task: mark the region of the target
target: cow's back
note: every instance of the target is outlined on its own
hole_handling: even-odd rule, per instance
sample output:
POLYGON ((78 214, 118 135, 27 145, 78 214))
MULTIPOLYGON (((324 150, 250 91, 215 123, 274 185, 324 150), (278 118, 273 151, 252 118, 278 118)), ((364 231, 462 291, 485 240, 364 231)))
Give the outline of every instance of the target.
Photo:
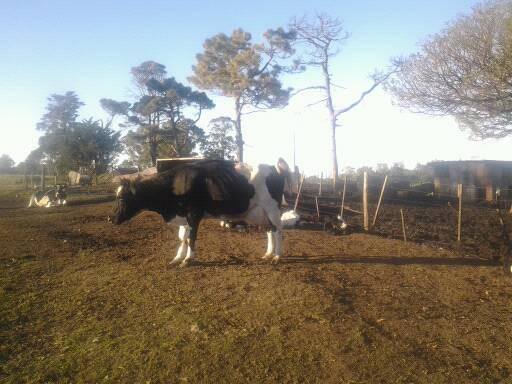
POLYGON ((164 181, 170 184, 170 188, 173 194, 178 200, 178 205, 182 207, 192 206, 200 208, 213 216, 228 215, 239 215, 248 209, 250 200, 255 194, 254 188, 244 176, 236 172, 233 162, 221 160, 201 160, 196 162, 177 166, 160 174, 164 181))

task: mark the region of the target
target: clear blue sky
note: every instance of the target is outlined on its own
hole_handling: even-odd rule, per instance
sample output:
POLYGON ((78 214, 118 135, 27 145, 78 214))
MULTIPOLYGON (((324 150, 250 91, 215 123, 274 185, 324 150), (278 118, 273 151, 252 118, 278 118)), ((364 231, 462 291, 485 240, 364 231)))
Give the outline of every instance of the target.
MULTIPOLYGON (((240 1, 112 1, 27 0, 2 2, 0 14, 0 111, 2 118, 2 138, 0 142, 0 154, 7 153, 16 161, 22 161, 31 150, 37 147, 38 132, 34 129, 44 110, 49 94, 74 90, 86 105, 81 111, 81 117, 103 117, 98 101, 102 97, 132 101, 130 94, 130 68, 146 60, 153 60, 166 65, 169 75, 185 82, 205 39, 220 32, 229 33, 239 26, 251 32, 257 42, 265 29, 285 25, 292 16, 315 12, 324 12, 340 18, 351 36, 333 65, 334 82, 348 88, 337 96, 338 106, 346 105, 369 85, 367 74, 386 65, 391 57, 414 52, 424 37, 438 31, 459 13, 468 12, 476 0, 420 1, 401 0, 317 1, 281 0, 252 2, 240 1)), ((345 118, 339 134, 341 167, 401 161, 410 166, 433 159, 492 157, 503 158, 507 156, 503 148, 510 145, 510 139, 502 142, 469 143, 450 119, 433 119, 401 112, 391 105, 389 98, 383 91, 378 91, 345 118), (437 142, 441 134, 451 145, 442 151, 434 145, 429 153, 423 137, 436 137, 437 142)), ((327 128, 323 108, 319 106, 306 111, 302 106, 315 97, 310 95, 280 111, 246 116, 245 129, 248 160, 271 162, 276 155, 291 156, 290 138, 294 129, 297 135, 298 162, 311 172, 329 170, 327 128)), ((225 114, 232 114, 231 101, 215 97, 218 108, 205 116, 201 122, 204 127, 210 118, 225 114)), ((319 79, 313 71, 283 80, 289 86, 312 85, 319 79)))

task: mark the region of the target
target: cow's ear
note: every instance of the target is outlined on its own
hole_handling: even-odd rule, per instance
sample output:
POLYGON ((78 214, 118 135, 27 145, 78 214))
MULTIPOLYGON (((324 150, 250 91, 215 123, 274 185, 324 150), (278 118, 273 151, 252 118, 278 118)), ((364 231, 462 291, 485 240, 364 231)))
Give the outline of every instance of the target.
POLYGON ((290 170, 289 166, 286 161, 282 158, 280 157, 277 162, 277 163, 276 167, 279 174, 288 173, 290 170))

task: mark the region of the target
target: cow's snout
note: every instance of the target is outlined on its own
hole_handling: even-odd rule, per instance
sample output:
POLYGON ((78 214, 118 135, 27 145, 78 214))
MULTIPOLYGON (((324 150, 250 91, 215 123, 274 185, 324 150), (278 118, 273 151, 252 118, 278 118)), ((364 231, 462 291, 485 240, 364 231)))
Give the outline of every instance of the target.
POLYGON ((108 216, 107 217, 107 221, 108 223, 112 223, 112 219, 110 215, 108 216))

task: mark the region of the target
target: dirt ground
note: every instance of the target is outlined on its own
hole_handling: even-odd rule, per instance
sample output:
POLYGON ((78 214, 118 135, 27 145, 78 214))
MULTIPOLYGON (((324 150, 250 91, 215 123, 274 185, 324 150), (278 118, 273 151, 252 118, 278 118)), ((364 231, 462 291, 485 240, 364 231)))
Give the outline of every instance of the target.
POLYGON ((319 231, 293 230, 285 232, 285 254, 281 265, 273 266, 261 259, 267 239, 263 232, 242 233, 223 230, 216 222, 205 221, 199 231, 197 260, 193 266, 179 269, 168 265, 177 247, 176 227, 168 226, 156 214, 144 213, 125 225, 115 226, 106 222, 112 203, 74 205, 49 209, 17 208, 16 198, 0 206, 0 383, 111 382, 164 383, 178 382, 325 383, 512 383, 512 279, 504 275, 498 263, 462 251, 362 234, 335 236, 319 231))
MULTIPOLYGON (((377 200, 369 204, 370 228, 371 234, 394 239, 403 239, 403 233, 400 210, 403 210, 407 240, 417 243, 454 250, 461 255, 478 257, 496 260, 502 260, 504 255, 507 251, 507 243, 503 236, 503 232, 497 211, 495 206, 465 202, 462 209, 461 241, 457 242, 458 212, 458 207, 456 203, 443 203, 432 198, 432 202, 428 203, 419 201, 395 200, 384 199, 379 211, 375 226, 371 226, 377 205, 377 200)), ((355 214, 349 210, 345 212, 344 217, 348 224, 353 227, 353 231, 362 232, 363 224, 363 214, 355 214)), ((509 213, 510 204, 501 203, 501 212, 508 230, 512 231, 512 217, 509 213)), ((363 210, 360 200, 351 199, 347 201, 347 206, 359 212, 363 210)), ((329 212, 321 212, 320 221, 328 221, 329 212)), ((309 196, 305 199, 308 207, 314 206, 314 200, 309 196)), ((316 213, 310 210, 307 215, 310 220, 316 220, 316 213)), ((339 214, 339 207, 329 215, 339 214)))
MULTIPOLYGON (((450 205, 441 205, 437 206, 427 205, 423 206, 410 203, 408 205, 398 204, 384 204, 381 208, 373 233, 386 237, 398 239, 403 239, 403 234, 400 209, 403 209, 407 239, 418 243, 456 250, 462 255, 473 256, 497 260, 502 259, 507 249, 506 242, 503 237, 503 233, 496 208, 480 205, 463 205, 461 228, 461 242, 457 243, 458 208, 450 205)), ((507 209, 502 209, 502 215, 505 220, 508 229, 512 229, 512 221, 507 209)), ((362 226, 361 217, 354 217, 351 221, 362 226)), ((370 212, 375 212, 375 205, 370 205, 370 212)))

